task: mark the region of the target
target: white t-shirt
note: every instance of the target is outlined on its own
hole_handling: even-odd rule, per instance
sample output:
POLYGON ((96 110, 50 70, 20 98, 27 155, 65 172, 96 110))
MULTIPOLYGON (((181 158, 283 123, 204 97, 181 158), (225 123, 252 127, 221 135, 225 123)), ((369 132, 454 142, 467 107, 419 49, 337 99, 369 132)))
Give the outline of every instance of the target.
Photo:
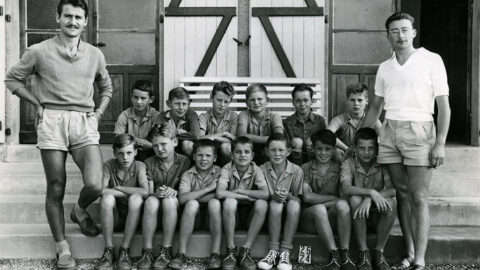
POLYGON ((379 67, 376 78, 375 87, 375 95, 384 97, 386 114, 384 118, 393 120, 414 121, 432 121, 433 119, 435 97, 449 94, 449 90, 446 71, 441 57, 437 54, 429 51, 423 48, 420 48, 410 56, 406 63, 402 65, 399 64, 394 53, 392 57, 382 63, 379 67))

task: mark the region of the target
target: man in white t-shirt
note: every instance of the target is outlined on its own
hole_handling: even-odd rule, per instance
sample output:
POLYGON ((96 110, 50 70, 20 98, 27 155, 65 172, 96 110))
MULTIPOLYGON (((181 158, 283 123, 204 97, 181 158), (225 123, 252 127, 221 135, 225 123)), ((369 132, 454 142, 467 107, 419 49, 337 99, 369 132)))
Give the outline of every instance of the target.
POLYGON ((399 218, 406 244, 408 255, 392 269, 406 269, 412 265, 414 270, 423 270, 425 266, 425 254, 427 246, 430 224, 430 218, 428 200, 429 193, 428 189, 432 174, 432 169, 442 165, 445 154, 445 143, 448 131, 450 119, 450 108, 448 98, 449 91, 446 72, 443 62, 440 56, 423 48, 413 48, 413 41, 417 31, 413 28, 414 18, 405 13, 395 13, 388 18, 385 24, 387 31, 387 37, 394 51, 393 56, 381 64, 377 73, 375 85, 375 95, 365 119, 364 126, 372 127, 379 116, 383 107, 386 111, 385 119, 379 137, 379 144, 378 163, 388 164, 388 168, 397 192, 399 218), (433 121, 434 105, 436 101, 438 109, 437 124, 437 132, 433 121))

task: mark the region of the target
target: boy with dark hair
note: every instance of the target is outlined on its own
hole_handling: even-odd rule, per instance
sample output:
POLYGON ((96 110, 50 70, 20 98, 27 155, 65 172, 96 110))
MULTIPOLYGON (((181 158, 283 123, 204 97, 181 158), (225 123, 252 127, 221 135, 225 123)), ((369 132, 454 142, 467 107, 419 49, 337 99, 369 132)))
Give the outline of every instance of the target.
POLYGON ((351 157, 347 159, 342 163, 340 180, 343 194, 350 196, 349 200, 351 208, 353 212, 353 222, 354 234, 360 251, 357 266, 359 270, 372 270, 372 264, 371 259, 367 244, 366 238, 367 230, 367 222, 376 228, 376 240, 375 247, 373 251, 373 265, 375 270, 386 270, 391 269, 385 259, 383 251, 388 239, 396 217, 396 209, 395 190, 392 184, 387 168, 377 163, 376 156, 378 152, 378 138, 375 130, 368 128, 360 128, 355 135, 355 157, 351 157))
POLYGON ((147 139, 155 120, 158 116, 159 112, 150 106, 154 100, 152 82, 145 80, 137 80, 132 88, 131 98, 132 106, 121 113, 116 121, 115 126, 114 134, 118 135, 120 134, 127 133, 133 135, 136 139, 136 145, 137 151, 136 160, 143 161, 147 158, 154 155, 151 142, 147 139))
POLYGON ((253 142, 246 137, 241 136, 233 141, 231 152, 232 161, 222 168, 217 186, 216 193, 218 199, 223 199, 223 223, 227 245, 227 254, 222 263, 223 270, 230 270, 235 269, 237 262, 243 270, 252 270, 256 269, 256 264, 250 256, 250 248, 263 225, 268 208, 267 202, 269 195, 268 188, 262 170, 252 161, 254 153, 253 142), (237 258, 237 253, 234 241, 235 229, 237 228, 248 229, 245 241, 240 250, 237 258))

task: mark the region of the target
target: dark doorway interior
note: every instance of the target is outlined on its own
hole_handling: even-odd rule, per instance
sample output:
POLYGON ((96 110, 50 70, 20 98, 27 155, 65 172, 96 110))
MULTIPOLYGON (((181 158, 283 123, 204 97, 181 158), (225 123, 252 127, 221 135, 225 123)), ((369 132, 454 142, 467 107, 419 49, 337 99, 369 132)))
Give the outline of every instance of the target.
POLYGON ((469 0, 421 0, 420 41, 420 46, 424 47, 429 50, 440 54, 445 64, 447 72, 450 91, 450 95, 449 99, 452 113, 448 142, 455 142, 469 145, 470 131, 469 109, 467 77, 468 71, 468 14, 469 0))

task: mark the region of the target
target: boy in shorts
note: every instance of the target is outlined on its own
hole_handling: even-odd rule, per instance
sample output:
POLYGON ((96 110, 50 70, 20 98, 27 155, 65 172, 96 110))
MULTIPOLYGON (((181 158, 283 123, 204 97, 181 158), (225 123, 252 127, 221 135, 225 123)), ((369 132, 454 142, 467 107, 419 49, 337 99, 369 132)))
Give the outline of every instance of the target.
POLYGON ((373 265, 375 270, 389 270, 390 268, 384 257, 383 250, 388 239, 396 217, 396 209, 395 190, 390 179, 390 175, 386 167, 379 164, 376 160, 376 156, 378 152, 378 138, 375 130, 368 128, 360 128, 355 135, 355 157, 351 157, 347 159, 342 163, 340 180, 343 194, 350 196, 349 200, 352 211, 354 233, 359 249, 359 259, 356 266, 360 270, 368 270, 372 269, 371 257, 367 245, 366 237, 367 233, 367 224, 371 224, 376 230, 376 238, 375 247, 373 251, 373 265))
POLYGON ((351 222, 350 207, 347 201, 340 198, 339 192, 340 166, 332 160, 335 152, 336 137, 334 133, 326 128, 313 133, 310 138, 313 144, 313 148, 315 159, 304 164, 301 167, 304 173, 303 184, 303 193, 302 198, 307 208, 303 209, 301 217, 300 229, 308 233, 317 233, 320 239, 330 253, 330 260, 324 269, 335 270, 339 269, 350 270, 354 270, 357 268, 350 258, 349 249, 351 230, 351 222), (334 238, 332 228, 336 223, 340 244, 340 250, 337 249, 334 238), (336 218, 331 226, 330 221, 331 218, 336 218))
POLYGON ((200 132, 201 138, 205 138, 213 140, 219 145, 218 149, 217 162, 216 162, 219 166, 223 166, 230 161, 231 143, 234 140, 237 126, 238 117, 237 113, 231 111, 228 107, 234 96, 234 89, 232 85, 224 80, 215 84, 212 90, 211 97, 213 104, 213 108, 208 109, 207 112, 203 113, 199 116, 200 132))
POLYGON ((162 270, 166 268, 171 259, 172 253, 171 247, 176 225, 178 213, 178 207, 177 192, 181 176, 191 165, 190 161, 185 155, 177 154, 174 150, 178 143, 176 136, 175 127, 166 122, 159 125, 155 125, 152 129, 152 143, 155 154, 155 156, 148 158, 145 162, 151 185, 153 192, 145 201, 142 223, 142 230, 144 243, 144 247, 142 251, 142 257, 137 264, 137 268, 140 270, 152 269, 157 270, 162 270), (153 263, 152 247, 153 239, 157 225, 158 212, 161 206, 163 237, 159 255, 153 263))
POLYGON ((316 131, 326 127, 325 119, 321 116, 312 112, 311 107, 313 103, 313 98, 314 92, 312 88, 304 84, 296 85, 292 92, 292 102, 295 108, 295 113, 283 120, 283 125, 285 129, 285 132, 292 144, 292 152, 289 157, 290 161, 300 166, 300 165, 313 159, 314 159, 313 147, 310 138, 311 134, 316 131))
POLYGON ((200 130, 199 121, 197 113, 189 108, 190 102, 191 102, 189 93, 184 87, 177 87, 170 90, 168 99, 166 104, 171 109, 160 113, 155 123, 157 124, 167 122, 174 126, 176 129, 177 140, 179 145, 176 152, 182 153, 190 158, 192 157, 193 143, 200 137, 200 130))
POLYGON ((290 253, 293 248, 292 241, 297 230, 301 208, 301 201, 299 197, 302 195, 303 176, 303 172, 301 168, 286 159, 291 150, 287 137, 282 133, 273 133, 266 142, 267 154, 270 160, 261 166, 263 172, 266 179, 270 197, 268 219, 269 243, 269 252, 263 259, 258 262, 258 268, 267 270, 272 269, 275 264, 278 270, 292 270, 292 265, 290 262, 290 253), (282 228, 282 214, 285 214, 283 229, 283 238, 280 244, 280 239, 282 228))
POLYGON ((127 133, 133 135, 136 140, 136 146, 137 154, 135 157, 136 160, 143 161, 147 158, 154 155, 151 142, 147 139, 155 120, 158 116, 159 112, 150 106, 154 100, 152 82, 145 80, 136 80, 132 89, 131 97, 132 107, 125 110, 120 114, 115 124, 114 134, 117 135, 127 133))
POLYGON ((176 269, 184 269, 186 260, 185 255, 189 239, 194 229, 203 227, 208 216, 209 227, 212 238, 211 254, 208 260, 208 269, 216 269, 221 267, 220 248, 222 231, 221 218, 221 207, 220 203, 215 197, 215 192, 221 168, 213 164, 216 159, 216 143, 208 139, 200 139, 194 143, 193 152, 193 157, 195 165, 184 173, 181 179, 178 194, 179 204, 184 206, 182 216, 180 221, 179 240, 179 246, 178 251, 175 257, 169 264, 169 268, 176 269))
POLYGON ((135 138, 129 134, 120 134, 115 137, 113 144, 113 150, 115 158, 104 163, 103 176, 103 184, 102 197, 100 202, 101 208, 100 217, 101 215, 102 232, 105 242, 105 248, 103 256, 95 265, 95 269, 100 270, 113 270, 114 251, 113 240, 113 234, 114 228, 120 229, 124 229, 124 238, 119 253, 120 254, 116 269, 123 270, 131 269, 132 265, 129 248, 132 239, 136 230, 140 216, 143 203, 143 198, 149 194, 149 188, 145 163, 133 160, 137 151, 135 148, 135 138), (119 220, 114 220, 114 208, 118 213, 119 220))
POLYGON ((262 227, 264 223, 268 207, 267 201, 269 197, 268 188, 262 170, 252 161, 254 153, 253 142, 246 137, 241 136, 233 141, 231 152, 232 161, 222 168, 216 191, 217 198, 223 200, 223 223, 227 245, 227 254, 222 263, 223 270, 231 270, 235 269, 237 262, 243 270, 256 270, 256 264, 250 256, 250 248, 262 227), (237 251, 234 242, 235 228, 248 229, 245 241, 240 249, 237 258, 237 251))

